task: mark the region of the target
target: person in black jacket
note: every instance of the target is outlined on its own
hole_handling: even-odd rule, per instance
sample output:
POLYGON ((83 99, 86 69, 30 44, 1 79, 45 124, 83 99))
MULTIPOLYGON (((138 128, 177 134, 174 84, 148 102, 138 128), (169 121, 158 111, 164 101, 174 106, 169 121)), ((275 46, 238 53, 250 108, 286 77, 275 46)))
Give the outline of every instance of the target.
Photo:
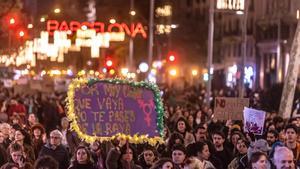
POLYGON ((96 169, 96 167, 92 161, 91 160, 91 155, 87 147, 83 146, 80 146, 75 150, 74 154, 73 159, 69 168, 70 169, 96 169))
POLYGON ((45 155, 48 155, 52 157, 57 161, 59 165, 59 169, 67 169, 69 165, 69 154, 67 150, 61 143, 62 137, 62 133, 58 130, 53 130, 50 134, 50 143, 44 145, 41 150, 39 154, 39 157, 41 157, 45 155))

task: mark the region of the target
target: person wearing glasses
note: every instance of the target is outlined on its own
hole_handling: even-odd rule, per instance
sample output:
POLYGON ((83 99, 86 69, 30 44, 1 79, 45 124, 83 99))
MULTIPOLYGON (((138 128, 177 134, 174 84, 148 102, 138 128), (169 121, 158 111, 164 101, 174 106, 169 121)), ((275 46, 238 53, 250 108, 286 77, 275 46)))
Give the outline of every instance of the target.
POLYGON ((62 137, 63 137, 62 133, 58 130, 53 130, 50 134, 50 142, 44 145, 41 150, 39 154, 39 157, 46 155, 53 157, 58 163, 59 165, 59 169, 67 169, 69 165, 69 154, 67 149, 62 144, 62 137))

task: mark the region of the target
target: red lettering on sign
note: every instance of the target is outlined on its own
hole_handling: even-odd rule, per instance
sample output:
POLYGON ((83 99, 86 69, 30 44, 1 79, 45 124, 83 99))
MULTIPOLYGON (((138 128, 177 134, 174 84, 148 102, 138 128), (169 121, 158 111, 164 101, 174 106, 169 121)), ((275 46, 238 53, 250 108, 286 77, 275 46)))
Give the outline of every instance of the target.
POLYGON ((95 22, 94 25, 94 30, 95 28, 96 32, 100 32, 103 33, 104 31, 104 27, 105 27, 104 23, 100 22, 95 22))
POLYGON ((56 29, 57 31, 59 27, 59 22, 55 20, 48 20, 47 25, 47 30, 50 35, 54 35, 53 34, 56 29))
POLYGON ((141 34, 143 38, 147 38, 147 36, 142 24, 141 23, 137 23, 135 28, 132 34, 132 37, 135 37, 137 35, 135 34, 141 33, 141 34))
MULTIPOLYGON (((121 25, 125 31, 127 35, 131 36, 132 29, 130 31, 127 25, 125 23, 121 23, 121 25)), ((132 24, 131 25, 132 25, 132 24)), ((132 26, 131 26, 132 27, 132 26)))
POLYGON ((76 32, 77 30, 81 28, 81 24, 80 23, 75 21, 71 21, 70 24, 70 29, 72 32, 76 32))
MULTIPOLYGON (((72 32, 76 32, 77 30, 82 28, 82 26, 86 26, 88 29, 92 29, 96 30, 96 32, 104 33, 105 31, 105 24, 101 22, 96 22, 92 23, 88 22, 82 22, 82 23, 75 21, 71 21, 69 24, 65 21, 64 21, 60 23, 56 20, 48 20, 47 23, 47 30, 49 33, 49 35, 53 35, 54 31, 67 31, 71 30, 72 32)), ((128 35, 134 38, 135 37, 140 33, 143 38, 147 38, 147 35, 142 24, 140 23, 135 24, 133 23, 130 24, 130 28, 127 24, 123 23, 119 24, 120 23, 114 23, 107 26, 107 32, 124 32, 128 35)))
POLYGON ((61 31, 66 31, 70 30, 67 23, 65 22, 67 21, 63 21, 60 26, 59 29, 61 31))

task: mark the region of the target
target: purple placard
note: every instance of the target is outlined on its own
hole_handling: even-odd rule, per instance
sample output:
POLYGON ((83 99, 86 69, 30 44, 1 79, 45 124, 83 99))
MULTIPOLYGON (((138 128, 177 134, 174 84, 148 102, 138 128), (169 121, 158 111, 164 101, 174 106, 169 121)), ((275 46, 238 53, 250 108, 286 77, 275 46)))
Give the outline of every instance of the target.
POLYGON ((144 88, 131 87, 130 85, 122 84, 114 84, 106 82, 98 82, 90 86, 82 86, 79 88, 75 89, 74 101, 75 113, 78 125, 82 132, 91 136, 106 137, 110 137, 116 134, 121 133, 133 136, 134 134, 147 135, 150 137, 159 136, 157 128, 157 113, 155 109, 154 94, 151 90, 144 88))

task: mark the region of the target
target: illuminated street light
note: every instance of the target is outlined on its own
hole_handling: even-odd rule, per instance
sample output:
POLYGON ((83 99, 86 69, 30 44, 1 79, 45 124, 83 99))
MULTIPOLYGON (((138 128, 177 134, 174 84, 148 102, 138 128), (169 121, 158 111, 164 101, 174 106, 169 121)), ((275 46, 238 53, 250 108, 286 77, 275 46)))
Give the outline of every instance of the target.
POLYGON ((123 68, 121 69, 121 73, 123 76, 127 76, 129 70, 127 69, 129 68, 123 68))
POLYGON ((54 13, 56 13, 57 14, 61 12, 60 8, 56 8, 55 10, 54 8, 54 13))
POLYGON ((19 34, 20 37, 23 37, 25 35, 24 31, 20 31, 19 34))
POLYGON ((245 13, 242 11, 236 11, 236 14, 239 15, 243 15, 245 13))
POLYGON ((40 20, 40 22, 45 22, 47 20, 43 17, 41 17, 40 20))
POLYGON ((192 73, 193 76, 197 76, 198 74, 198 72, 195 68, 194 70, 193 68, 192 73))
POLYGON ((135 16, 136 15, 136 11, 132 10, 130 11, 130 15, 135 16))
POLYGON ((171 69, 169 72, 170 75, 172 76, 176 76, 177 74, 177 70, 175 69, 171 69))
POLYGON ((9 22, 11 25, 15 24, 15 19, 13 18, 12 17, 9 21, 9 22))
POLYGON ((139 65, 139 67, 140 71, 144 73, 148 71, 149 67, 147 63, 143 62, 139 65))
POLYGON ((114 69, 110 69, 112 70, 109 70, 109 72, 111 75, 115 74, 115 70, 114 69))
POLYGON ((171 24, 171 28, 174 29, 178 27, 179 26, 175 24, 171 24))
POLYGON ((116 23, 116 19, 112 18, 108 21, 112 24, 116 23))
POLYGON ((28 29, 32 29, 33 28, 33 24, 28 24, 27 27, 28 29))

